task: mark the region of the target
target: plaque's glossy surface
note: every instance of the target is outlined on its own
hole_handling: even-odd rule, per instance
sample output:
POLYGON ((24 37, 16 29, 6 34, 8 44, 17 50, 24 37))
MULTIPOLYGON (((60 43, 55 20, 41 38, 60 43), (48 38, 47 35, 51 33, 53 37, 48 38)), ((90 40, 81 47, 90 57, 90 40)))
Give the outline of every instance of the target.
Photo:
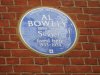
POLYGON ((37 8, 30 11, 25 14, 24 15, 21 20, 20 23, 19 28, 19 32, 22 39, 27 46, 34 51, 35 51, 42 54, 49 55, 56 55, 64 53, 70 50, 74 45, 76 41, 77 37, 77 31, 75 26, 71 19, 66 14, 62 12, 57 9, 45 7, 39 7, 41 8, 37 8))

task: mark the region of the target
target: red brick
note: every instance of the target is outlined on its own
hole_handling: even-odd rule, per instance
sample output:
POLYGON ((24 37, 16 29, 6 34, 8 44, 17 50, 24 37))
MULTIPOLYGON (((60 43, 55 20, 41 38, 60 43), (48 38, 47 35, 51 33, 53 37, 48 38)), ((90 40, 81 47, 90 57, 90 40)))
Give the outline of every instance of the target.
POLYGON ((3 34, 3 28, 0 28, 0 34, 3 34))
POLYGON ((74 21, 76 22, 76 26, 79 28, 86 28, 85 22, 83 21, 74 21))
POLYGON ((35 74, 29 73, 22 73, 22 75, 33 75, 35 74))
POLYGON ((78 14, 77 16, 78 20, 89 20, 89 15, 82 14, 78 14))
POLYGON ((88 1, 88 6, 91 7, 100 7, 100 1, 88 1))
POLYGON ((6 6, 0 6, 0 12, 6 12, 7 11, 6 6))
POLYGON ((19 73, 7 73, 7 75, 22 75, 19 73))
POLYGON ((62 5, 65 7, 73 7, 74 5, 74 1, 70 0, 62 0, 62 5))
POLYGON ((96 73, 100 73, 100 66, 92 66, 93 72, 96 73))
POLYGON ((82 9, 80 8, 59 8, 66 13, 82 13, 82 9))
POLYGON ((12 72, 12 66, 6 66, 8 65, 4 66, 0 66, 0 72, 12 72))
POLYGON ((16 34, 16 28, 4 28, 4 34, 16 34))
POLYGON ((6 59, 7 63, 8 64, 19 64, 19 59, 17 58, 8 58, 6 59))
POLYGON ((80 35, 91 35, 92 34, 92 30, 90 29, 80 29, 80 35))
POLYGON ((42 65, 48 64, 48 62, 47 58, 35 58, 35 64, 42 65))
POLYGON ((72 51, 68 53, 64 56, 71 57, 89 57, 89 52, 87 51, 72 51))
POLYGON ((30 6, 40 6, 41 4, 41 0, 28 0, 29 7, 30 6))
POLYGON ((44 66, 42 67, 43 73, 63 73, 64 71, 63 70, 63 66, 44 66))
POLYGON ((26 66, 22 65, 24 66, 21 65, 19 66, 14 66, 14 71, 17 72, 29 72, 40 73, 41 71, 41 67, 40 66, 36 66, 30 65, 31 66, 26 66))
POLYGON ((47 74, 35 74, 38 75, 49 75, 47 74))
POLYGON ((71 19, 72 17, 72 20, 77 20, 77 15, 75 14, 69 14, 71 13, 68 14, 71 19))
POLYGON ((12 56, 15 57, 30 57, 28 56, 38 57, 39 55, 29 50, 12 50, 12 56))
POLYGON ((87 22, 89 21, 85 22, 85 23, 88 29, 89 28, 100 28, 100 22, 93 21, 87 22))
POLYGON ((100 50, 100 44, 96 44, 96 50, 100 50))
POLYGON ((96 35, 100 35, 100 29, 93 29, 93 34, 96 35))
POLYGON ((77 7, 87 7, 87 2, 85 1, 75 1, 76 8, 77 7))
POLYGON ((77 7, 87 7, 87 2, 85 1, 75 1, 76 8, 77 7))
POLYGON ((21 58, 21 64, 33 64, 33 59, 31 58, 21 58))
POLYGON ((91 15, 90 18, 91 20, 96 21, 100 21, 100 15, 91 15))
POLYGON ((2 13, 2 18, 5 19, 13 19, 14 21, 15 17, 15 13, 2 13))
POLYGON ((18 43, 16 42, 6 42, 5 44, 5 48, 8 49, 18 49, 18 43))
POLYGON ((82 46, 83 46, 83 50, 95 50, 95 45, 91 43, 83 43, 82 46))
POLYGON ((90 65, 97 65, 97 59, 90 58, 86 58, 85 60, 85 64, 90 65))
POLYGON ((8 12, 19 12, 17 13, 21 12, 25 12, 28 8, 29 7, 21 6, 12 6, 14 7, 9 6, 8 8, 8 12))
POLYGON ((84 13, 87 14, 97 14, 95 15, 100 14, 100 8, 84 8, 84 13))
POLYGON ((86 75, 84 74, 71 74, 74 75, 86 75))
POLYGON ((18 24, 18 20, 10 20, 10 27, 17 27, 18 26, 17 22, 18 24))
POLYGON ((61 6, 60 1, 58 0, 51 0, 53 1, 49 0, 42 0, 42 5, 47 6, 56 6, 57 7, 61 6))
POLYGON ((99 57, 98 62, 100 65, 100 59, 99 57))
POLYGON ((9 57, 10 55, 10 51, 8 50, 0 50, 0 57, 9 57))
POLYGON ((71 64, 74 65, 83 65, 84 63, 83 59, 81 58, 71 58, 71 64))
POLYGON ((0 49, 4 49, 4 42, 0 42, 0 49))
POLYGON ((17 5, 27 5, 27 0, 14 0, 16 6, 17 5))
POLYGON ((0 73, 0 75, 6 75, 6 73, 0 73))
POLYGON ((0 12, 0 19, 2 19, 2 14, 0 12))
POLYGON ((4 5, 13 5, 13 0, 1 0, 1 4, 4 5))
POLYGON ((72 75, 70 74, 50 74, 53 75, 72 75))
POLYGON ((9 24, 8 20, 0 20, 0 27, 8 27, 9 25, 9 24))
POLYGON ((81 42, 88 42, 87 36, 79 36, 79 37, 78 41, 81 42))
POLYGON ((18 36, 19 35, 10 35, 10 41, 20 41, 20 40, 18 36))
POLYGON ((65 66, 65 72, 72 73, 90 73, 91 71, 91 67, 89 66, 65 66))
POLYGON ((27 49, 25 45, 21 42, 19 42, 19 48, 22 49, 27 49))
POLYGON ((82 48, 81 43, 76 43, 74 50, 82 50, 82 48))
POLYGON ((57 65, 69 64, 69 59, 67 58, 62 58, 64 57, 60 58, 50 58, 49 60, 49 64, 56 65, 57 65))
POLYGON ((0 35, 0 41, 8 41, 9 39, 9 35, 0 35))
POLYGON ((100 51, 92 51, 91 53, 91 57, 100 58, 100 51))
POLYGON ((5 64, 5 58, 0 58, 0 64, 5 64))
POLYGON ((94 73, 92 74, 86 74, 89 75, 100 75, 100 74, 94 73))
POLYGON ((17 13, 16 15, 16 19, 19 20, 20 20, 20 19, 23 15, 23 13, 17 13))
POLYGON ((100 36, 88 36, 89 42, 94 42, 99 43, 100 41, 100 36))

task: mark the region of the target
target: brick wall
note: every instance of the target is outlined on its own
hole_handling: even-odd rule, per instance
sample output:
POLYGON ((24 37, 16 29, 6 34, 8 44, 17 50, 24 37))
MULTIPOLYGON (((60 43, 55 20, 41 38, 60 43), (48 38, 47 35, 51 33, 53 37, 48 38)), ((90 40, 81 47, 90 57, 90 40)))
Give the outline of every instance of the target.
POLYGON ((0 75, 100 75, 100 0, 0 0, 0 75), (71 52, 65 54, 65 55, 53 57, 52 58, 43 56, 40 56, 40 55, 33 52, 32 52, 23 45, 18 36, 17 31, 17 25, 20 18, 26 11, 30 9, 39 6, 49 6, 60 9, 61 10, 68 14, 73 20, 76 24, 80 32, 78 42, 75 47, 71 52))

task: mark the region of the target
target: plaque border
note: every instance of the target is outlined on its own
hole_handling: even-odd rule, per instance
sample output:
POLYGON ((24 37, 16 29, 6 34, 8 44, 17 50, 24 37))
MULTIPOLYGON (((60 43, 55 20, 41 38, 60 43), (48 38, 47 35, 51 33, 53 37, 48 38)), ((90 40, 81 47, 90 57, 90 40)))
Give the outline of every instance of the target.
POLYGON ((26 47, 27 49, 31 50, 31 51, 36 53, 37 54, 44 56, 51 57, 64 55, 72 51, 72 50, 76 45, 78 41, 79 37, 79 33, 80 34, 77 26, 76 25, 75 21, 73 21, 73 20, 67 13, 60 9, 59 10, 59 6, 58 8, 49 6, 50 7, 46 6, 38 6, 40 7, 35 7, 30 9, 23 13, 18 21, 17 28, 17 32, 18 36, 21 41, 26 47), (24 37, 21 37, 20 30, 20 26, 23 19, 28 13, 34 10, 41 9, 42 8, 48 8, 53 9, 63 14, 69 18, 71 21, 73 25, 74 23, 74 27, 76 32, 76 37, 74 42, 70 48, 61 53, 55 54, 46 54, 38 51, 32 48, 28 45, 26 43, 24 40, 25 39, 21 39, 24 37))

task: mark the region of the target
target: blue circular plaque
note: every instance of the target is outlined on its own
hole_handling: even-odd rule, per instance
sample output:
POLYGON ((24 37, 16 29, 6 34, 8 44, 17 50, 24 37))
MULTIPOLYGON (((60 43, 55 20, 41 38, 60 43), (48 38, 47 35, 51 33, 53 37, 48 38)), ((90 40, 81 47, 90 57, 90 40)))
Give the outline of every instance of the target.
POLYGON ((69 15, 67 15, 61 11, 57 9, 53 8, 44 7, 40 7, 40 8, 33 9, 30 11, 26 13, 25 13, 20 22, 19 27, 19 33, 23 42, 32 50, 37 52, 41 54, 50 55, 55 55, 62 54, 70 50, 74 45, 76 41, 77 37, 77 32, 76 27, 72 20, 67 16, 69 15))

